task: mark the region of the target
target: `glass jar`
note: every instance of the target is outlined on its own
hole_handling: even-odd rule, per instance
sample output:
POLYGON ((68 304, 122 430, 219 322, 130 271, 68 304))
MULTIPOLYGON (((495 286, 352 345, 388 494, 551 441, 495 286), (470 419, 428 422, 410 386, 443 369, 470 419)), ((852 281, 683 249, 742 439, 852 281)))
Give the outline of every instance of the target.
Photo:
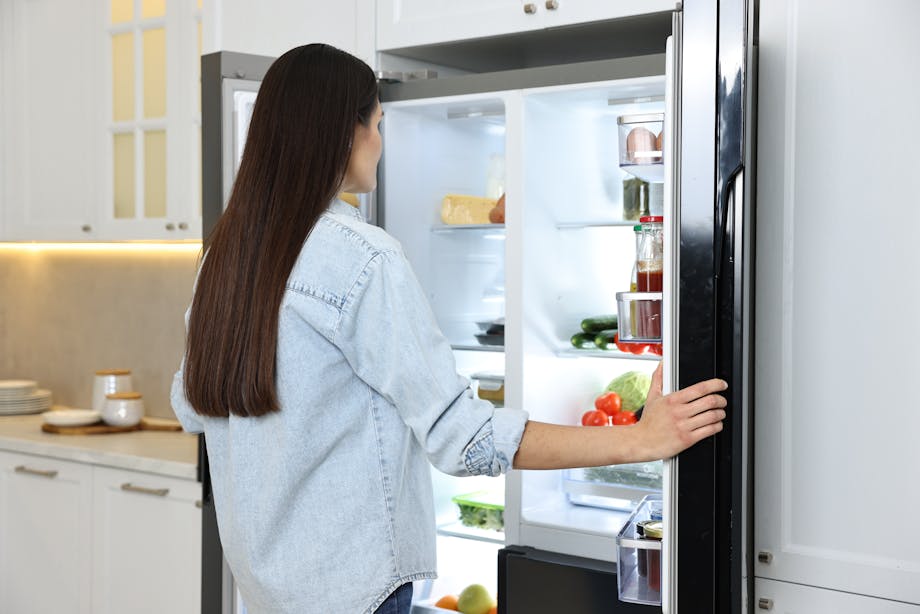
POLYGON ((112 393, 129 391, 133 390, 132 376, 130 370, 126 369, 108 369, 96 371, 95 374, 93 388, 93 395, 92 408, 101 413, 104 407, 107 395, 112 393))
POLYGON ((632 177, 623 180, 623 220, 637 220, 641 217, 649 214, 649 198, 648 183, 636 177, 632 177))
MULTIPOLYGON (((646 549, 647 559, 647 572, 646 576, 648 589, 651 591, 660 591, 661 587, 661 549, 646 549)), ((643 527, 644 539, 661 541, 663 536, 663 526, 660 520, 644 523, 643 527)))
MULTIPOLYGON (((642 228, 641 236, 637 250, 636 266, 637 274, 637 292, 663 292, 663 216, 643 216, 640 220, 642 228)), ((642 339, 661 339, 661 302, 642 301, 637 305, 636 322, 636 335, 642 339)))

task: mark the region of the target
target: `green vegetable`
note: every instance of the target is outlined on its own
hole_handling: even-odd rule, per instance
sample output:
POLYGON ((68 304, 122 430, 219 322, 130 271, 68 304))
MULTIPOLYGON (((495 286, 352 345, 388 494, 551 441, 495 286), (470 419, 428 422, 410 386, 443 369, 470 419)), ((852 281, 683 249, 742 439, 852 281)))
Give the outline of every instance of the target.
POLYGON ((595 345, 600 349, 604 350, 609 349, 616 349, 615 344, 615 337, 617 333, 617 329, 613 329, 609 330, 606 330, 599 333, 595 336, 594 341, 595 345))
POLYGON ((607 391, 613 391, 620 395, 622 402, 622 410, 626 411, 635 412, 644 405, 651 385, 651 378, 648 374, 637 371, 629 371, 612 380, 605 389, 607 391))
POLYGON ((571 336, 571 343, 575 348, 582 349, 595 349, 595 335, 592 333, 577 333, 571 336))
POLYGON ((581 323, 582 330, 586 333, 596 334, 606 330, 615 329, 618 327, 618 316, 615 314, 599 315, 583 319, 581 323))
POLYGON ((496 502, 500 495, 486 492, 478 492, 465 495, 454 496, 451 500, 458 505, 461 523, 465 526, 493 530, 504 530, 503 515, 504 505, 496 502))

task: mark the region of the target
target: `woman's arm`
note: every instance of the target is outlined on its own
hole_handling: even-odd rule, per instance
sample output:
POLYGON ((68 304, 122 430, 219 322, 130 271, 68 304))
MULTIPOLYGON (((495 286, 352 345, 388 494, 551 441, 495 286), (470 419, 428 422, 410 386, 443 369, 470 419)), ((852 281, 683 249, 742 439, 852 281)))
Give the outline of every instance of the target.
POLYGON ((721 431, 727 402, 719 393, 728 388, 725 381, 718 379, 707 380, 662 397, 662 375, 660 363, 652 377, 652 382, 641 420, 633 425, 623 425, 610 428, 567 426, 528 421, 512 465, 516 469, 553 469, 598 466, 656 460, 671 457, 703 439, 721 431))

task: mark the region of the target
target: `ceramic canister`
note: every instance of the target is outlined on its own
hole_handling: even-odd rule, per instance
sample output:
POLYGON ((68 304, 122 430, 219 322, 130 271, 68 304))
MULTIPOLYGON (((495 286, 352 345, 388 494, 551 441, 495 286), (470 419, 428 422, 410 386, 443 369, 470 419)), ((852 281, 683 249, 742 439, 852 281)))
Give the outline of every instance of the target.
POLYGON ((133 384, 130 370, 122 369, 108 369, 104 370, 96 371, 93 386, 93 401, 92 408, 102 414, 107 394, 119 392, 125 392, 133 390, 133 384))
POLYGON ((117 392, 106 395, 105 402, 101 415, 104 422, 110 425, 126 427, 135 425, 139 423, 144 414, 144 406, 141 394, 136 392, 117 392))

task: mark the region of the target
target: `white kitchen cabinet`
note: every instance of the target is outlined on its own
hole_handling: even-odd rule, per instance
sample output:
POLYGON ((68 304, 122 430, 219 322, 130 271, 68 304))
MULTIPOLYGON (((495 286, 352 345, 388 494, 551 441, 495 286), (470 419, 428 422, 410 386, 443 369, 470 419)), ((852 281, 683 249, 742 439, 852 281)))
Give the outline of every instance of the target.
POLYGON ((674 10, 675 0, 623 0, 615 2, 598 2, 594 0, 541 0, 532 2, 524 0, 377 0, 377 47, 379 51, 532 31, 541 29, 674 10))
POLYGON ((778 614, 920 614, 920 606, 828 590, 798 584, 761 579, 755 579, 754 607, 748 611, 768 611, 778 614))
POLYGON ((93 467, 93 601, 95 614, 148 613, 192 614, 200 610, 201 536, 200 484, 193 481, 103 467, 93 467))
MULTIPOLYGON (((756 265, 755 400, 754 524, 755 575, 759 578, 791 582, 920 605, 920 524, 912 520, 920 504, 918 483, 920 415, 906 398, 903 383, 917 379, 912 360, 901 359, 920 330, 911 316, 920 305, 920 283, 903 277, 905 263, 915 262, 920 212, 905 196, 917 184, 919 126, 913 121, 894 140, 882 130, 861 130, 854 140, 847 126, 876 126, 902 109, 904 101, 920 99, 920 83, 905 72, 920 56, 920 43, 911 26, 920 16, 920 5, 910 0, 891 1, 882 12, 869 5, 852 4, 843 13, 833 0, 778 0, 760 5, 760 34, 756 265), (882 223, 874 258, 853 246, 867 238, 865 215, 881 202, 889 205, 892 223, 882 223), (884 298, 862 302, 857 295, 883 288, 884 298), (879 63, 871 57, 881 47, 892 61, 879 63), (856 316, 858 334, 849 334, 856 316)), ((906 612, 880 601, 877 606, 793 610, 800 612, 906 612)), ((850 599, 842 594, 825 603, 850 599)))
POLYGON ((56 0, 12 0, 0 4, 0 126, 5 137, 0 145, 0 201, 2 212, 0 241, 200 240, 200 101, 198 83, 201 11, 194 2, 116 4, 103 0, 79 3, 56 0))
POLYGON ((104 80, 102 24, 105 2, 77 3, 64 0, 12 0, 0 3, 0 48, 2 59, 2 105, 0 151, 2 175, 0 198, 4 219, 2 240, 82 240, 98 238, 96 223, 102 187, 103 104, 104 80))
POLYGON ((91 602, 92 569, 90 564, 92 543, 92 468, 88 465, 26 454, 0 452, 0 612, 23 614, 43 614, 51 612, 88 614, 92 611, 91 602))

